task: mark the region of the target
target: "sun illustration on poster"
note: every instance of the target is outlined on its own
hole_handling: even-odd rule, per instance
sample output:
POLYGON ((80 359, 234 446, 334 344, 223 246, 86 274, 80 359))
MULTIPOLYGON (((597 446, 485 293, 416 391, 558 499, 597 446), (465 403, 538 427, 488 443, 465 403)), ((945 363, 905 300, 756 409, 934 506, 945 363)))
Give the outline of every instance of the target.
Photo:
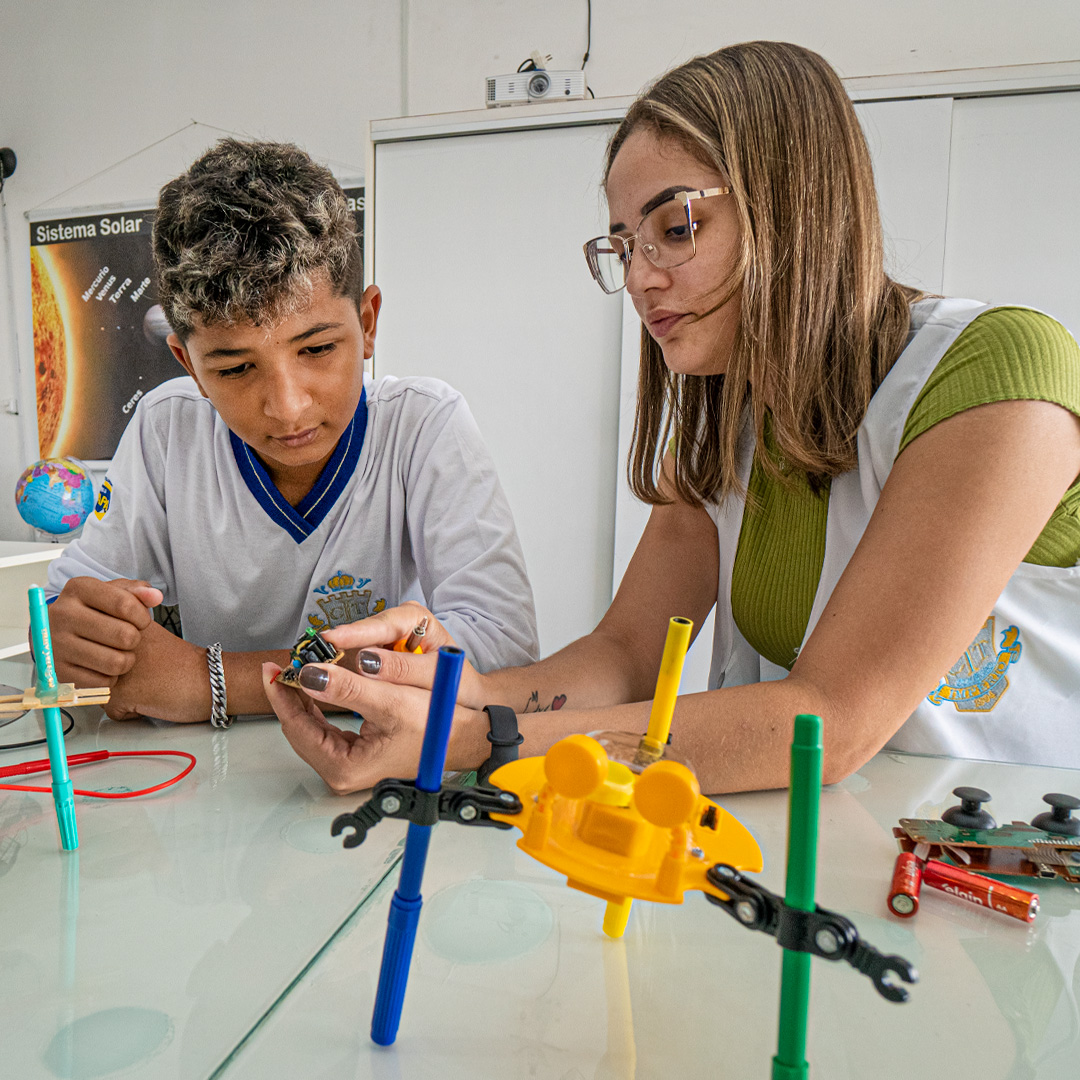
POLYGON ((59 290, 50 271, 48 252, 31 246, 31 265, 35 367, 38 413, 39 449, 43 458, 55 456, 68 423, 70 409, 68 335, 59 290))

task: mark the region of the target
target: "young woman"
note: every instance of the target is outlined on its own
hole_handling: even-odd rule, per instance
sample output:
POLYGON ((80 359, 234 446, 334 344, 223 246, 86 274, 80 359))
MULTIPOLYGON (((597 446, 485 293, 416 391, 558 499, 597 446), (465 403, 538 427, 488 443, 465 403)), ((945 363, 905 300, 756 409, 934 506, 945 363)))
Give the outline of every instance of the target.
MULTIPOLYGON (((716 604, 711 690, 678 699, 673 746, 695 765, 703 790, 713 792, 785 785, 792 718, 801 711, 825 718, 825 780, 839 781, 884 746, 961 756, 1080 765, 1080 484, 1080 350, 1064 328, 1040 312, 925 296, 887 277, 870 160, 858 120, 838 77, 821 57, 795 45, 756 41, 698 57, 663 77, 631 107, 608 147, 605 182, 611 233, 585 245, 590 268, 605 292, 627 288, 643 323, 638 409, 629 473, 636 494, 653 505, 649 523, 610 609, 594 632, 537 664, 481 675, 469 670, 462 683, 447 767, 477 767, 490 755, 488 704, 518 711, 524 754, 539 753, 569 732, 602 729, 644 730, 669 616, 684 615, 700 626, 716 604)), ((292 692, 267 687, 288 739, 337 792, 366 788, 383 776, 414 774, 435 660, 375 649, 408 633, 418 611, 404 607, 332 632, 337 645, 364 648, 359 673, 313 666, 303 677, 314 699, 354 708, 367 718, 358 736, 341 734, 292 692)), ((427 649, 448 639, 436 625, 428 629, 427 649)))

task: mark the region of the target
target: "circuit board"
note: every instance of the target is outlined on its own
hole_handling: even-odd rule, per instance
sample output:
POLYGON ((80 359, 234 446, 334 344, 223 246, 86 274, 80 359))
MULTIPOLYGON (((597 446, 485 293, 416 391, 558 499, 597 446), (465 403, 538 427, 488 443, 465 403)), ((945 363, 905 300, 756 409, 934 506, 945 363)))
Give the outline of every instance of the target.
MULTIPOLYGON (((281 670, 276 680, 285 685, 302 689, 299 677, 300 667, 290 666, 281 670)), ((333 659, 320 657, 311 658, 305 657, 304 662, 317 663, 321 662, 335 664, 340 662, 345 657, 345 651, 338 649, 333 659)))
POLYGON ((927 845, 930 849, 927 857, 938 859, 943 857, 965 868, 996 874, 1048 878, 1060 877, 1069 882, 1080 883, 1080 838, 1052 834, 1020 821, 990 829, 965 829, 935 819, 900 819, 900 825, 892 830, 903 851, 912 852, 919 845, 927 845))

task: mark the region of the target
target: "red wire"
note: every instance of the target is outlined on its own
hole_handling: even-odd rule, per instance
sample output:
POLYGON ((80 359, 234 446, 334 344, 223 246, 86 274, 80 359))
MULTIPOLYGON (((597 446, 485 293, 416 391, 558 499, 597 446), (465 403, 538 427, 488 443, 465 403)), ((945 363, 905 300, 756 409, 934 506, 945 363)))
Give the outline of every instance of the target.
MULTIPOLYGON (((196 765, 196 758, 188 752, 169 750, 148 751, 100 751, 88 754, 74 755, 68 758, 68 765, 90 764, 121 756, 175 756, 188 759, 188 764, 180 773, 164 782, 151 787, 129 792, 102 792, 73 788, 73 794, 94 798, 111 799, 128 799, 150 794, 173 785, 188 775, 196 765)), ((47 758, 0 769, 0 776, 23 775, 48 771, 51 767, 47 758)), ((52 793, 52 787, 31 786, 22 784, 0 784, 0 790, 25 792, 52 793)))

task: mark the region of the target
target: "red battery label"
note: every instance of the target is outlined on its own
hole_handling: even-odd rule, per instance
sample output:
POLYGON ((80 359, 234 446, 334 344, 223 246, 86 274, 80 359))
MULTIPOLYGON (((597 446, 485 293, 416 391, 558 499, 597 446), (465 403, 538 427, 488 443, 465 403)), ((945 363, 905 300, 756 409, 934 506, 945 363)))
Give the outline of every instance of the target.
POLYGON ((928 860, 923 869, 923 879, 926 885, 977 905, 989 908, 1024 922, 1033 922, 1039 909, 1039 899, 1037 894, 934 860, 928 860))

